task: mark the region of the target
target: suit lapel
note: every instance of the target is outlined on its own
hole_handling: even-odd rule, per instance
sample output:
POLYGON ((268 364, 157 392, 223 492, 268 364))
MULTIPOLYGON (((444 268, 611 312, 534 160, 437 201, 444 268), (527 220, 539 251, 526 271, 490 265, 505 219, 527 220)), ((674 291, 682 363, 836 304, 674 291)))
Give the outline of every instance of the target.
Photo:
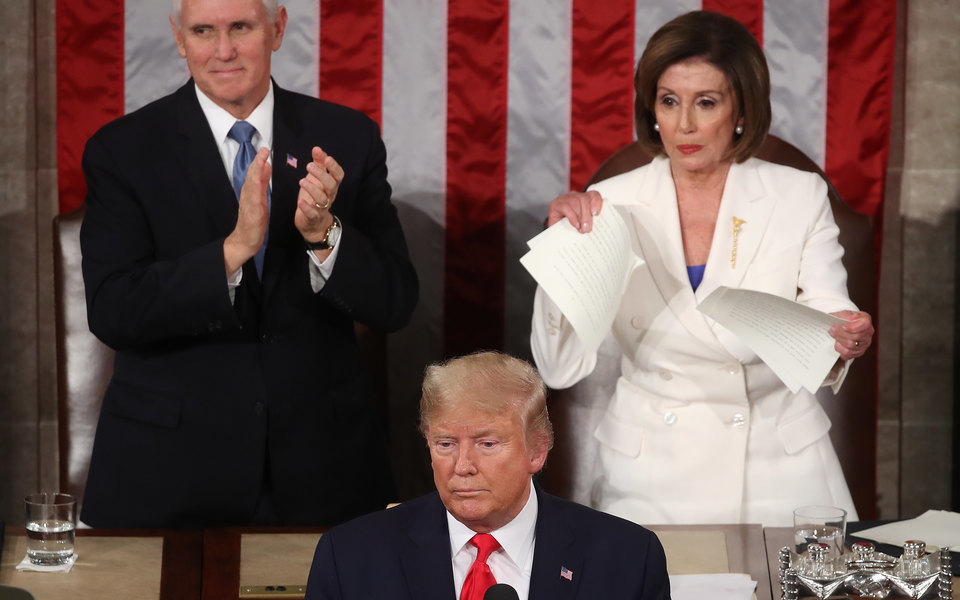
MULTIPOLYGON (((274 84, 274 99, 271 192, 270 236, 264 262, 264 293, 267 297, 274 288, 287 259, 279 249, 286 248, 301 249, 301 245, 290 239, 295 236, 299 238, 299 233, 294 225, 297 197, 299 193, 299 180, 306 175, 306 167, 310 160, 310 141, 302 139, 304 130, 289 93, 274 84)), ((305 250, 298 253, 306 264, 305 250)))
POLYGON ((235 225, 238 211, 236 198, 228 178, 215 140, 197 99, 192 80, 177 90, 177 155, 187 179, 196 191, 195 196, 203 200, 203 205, 217 226, 225 233, 229 233, 235 225))
MULTIPOLYGON (((775 205, 775 199, 769 196, 756 168, 756 161, 751 160, 741 165, 732 165, 727 178, 707 266, 703 280, 696 293, 697 302, 702 301, 720 286, 735 288, 740 287, 750 265, 757 253, 764 237, 775 205)), ((735 335, 729 330, 704 317, 721 346, 729 353, 741 359, 751 353, 750 349, 735 335)))
POLYGON ((438 494, 434 493, 424 505, 418 515, 410 521, 408 533, 408 544, 401 556, 401 561, 406 579, 410 597, 415 599, 426 598, 454 598, 455 590, 450 552, 450 540, 446 521, 445 510, 438 494))
POLYGON ((696 310, 697 302, 688 278, 674 184, 668 160, 657 157, 651 164, 652 171, 649 177, 645 177, 638 192, 637 203, 628 209, 632 218, 630 223, 639 242, 641 254, 664 302, 682 325, 698 338, 711 339, 713 334, 703 315, 696 310))
POLYGON ((732 165, 727 177, 712 243, 708 262, 703 281, 697 291, 696 298, 701 301, 719 286, 739 287, 750 265, 758 250, 767 228, 775 203, 774 199, 769 197, 757 170, 755 161, 751 160, 741 165, 732 165))
MULTIPOLYGON (((193 196, 199 200, 215 227, 217 235, 227 236, 237 224, 238 204, 210 127, 197 99, 192 79, 177 91, 177 155, 181 162, 182 171, 194 191, 193 196)), ((243 266, 243 287, 252 292, 257 299, 260 293, 260 286, 252 260, 243 266)))
POLYGON ((583 567, 584 557, 578 549, 571 524, 567 523, 557 500, 545 494, 535 485, 535 489, 538 496, 538 510, 534 558, 530 581, 529 600, 566 600, 576 598, 583 567), (570 575, 568 579, 562 573, 570 575))

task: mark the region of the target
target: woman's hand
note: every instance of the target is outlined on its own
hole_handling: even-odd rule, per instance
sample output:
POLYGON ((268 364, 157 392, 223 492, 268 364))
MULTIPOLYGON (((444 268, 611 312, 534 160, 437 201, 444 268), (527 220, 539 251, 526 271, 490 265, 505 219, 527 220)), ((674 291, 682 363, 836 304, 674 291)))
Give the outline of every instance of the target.
POLYGON ((593 216, 598 215, 601 210, 603 201, 599 193, 595 191, 569 192, 558 197, 551 202, 548 209, 547 226, 551 226, 565 218, 581 233, 589 232, 592 228, 593 216))
POLYGON ((834 325, 829 331, 830 335, 836 340, 835 348, 840 354, 841 359, 846 360, 863 356, 872 343, 872 338, 875 332, 870 315, 865 312, 844 310, 831 314, 847 321, 846 323, 834 325))

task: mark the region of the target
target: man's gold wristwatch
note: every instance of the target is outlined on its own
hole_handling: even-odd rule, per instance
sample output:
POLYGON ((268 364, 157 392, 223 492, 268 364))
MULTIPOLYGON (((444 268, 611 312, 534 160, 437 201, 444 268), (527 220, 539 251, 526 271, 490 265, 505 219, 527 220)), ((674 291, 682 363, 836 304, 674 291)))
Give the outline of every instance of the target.
POLYGON ((316 242, 311 242, 305 241, 307 249, 314 250, 326 250, 333 249, 339 240, 342 231, 340 221, 335 215, 333 218, 333 222, 328 228, 323 239, 316 242))

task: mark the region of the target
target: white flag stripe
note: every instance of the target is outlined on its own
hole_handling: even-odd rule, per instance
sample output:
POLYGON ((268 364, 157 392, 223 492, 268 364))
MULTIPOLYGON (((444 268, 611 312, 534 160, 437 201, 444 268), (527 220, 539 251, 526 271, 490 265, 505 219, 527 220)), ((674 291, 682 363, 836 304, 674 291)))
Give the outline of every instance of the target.
POLYGON ((639 59, 650 37, 664 24, 676 17, 691 11, 702 9, 701 0, 636 0, 634 22, 635 20, 634 41, 634 66, 639 59))
POLYGON ((275 80, 280 87, 313 96, 318 95, 319 81, 319 42, 320 20, 318 0, 282 0, 281 4, 286 7, 288 15, 286 29, 280 50, 273 54, 271 65, 275 80))
POLYGON ((407 0, 401 8, 390 2, 384 3, 382 91, 382 131, 387 150, 390 179, 396 201, 409 202, 412 196, 428 196, 433 199, 425 205, 421 197, 414 206, 442 228, 445 221, 446 106, 447 64, 446 58, 447 26, 446 0, 407 0))
POLYGON ((771 132, 789 141, 809 155, 820 167, 824 166, 825 146, 827 66, 827 27, 829 8, 827 0, 815 2, 787 2, 780 0, 767 0, 764 7, 763 41, 771 77, 771 101, 773 116, 771 132))
POLYGON ((125 3, 124 58, 124 96, 125 112, 129 113, 175 90, 190 77, 186 62, 178 54, 169 21, 171 5, 169 1, 137 1, 129 0, 125 3))
POLYGON ((519 258, 526 250, 525 241, 540 232, 546 214, 545 207, 551 199, 567 190, 569 178, 571 54, 570 47, 572 0, 511 0, 510 12, 507 153, 506 170, 506 221, 504 350, 522 356, 529 354, 529 330, 531 303, 519 299, 531 299, 536 285, 519 263, 519 258))

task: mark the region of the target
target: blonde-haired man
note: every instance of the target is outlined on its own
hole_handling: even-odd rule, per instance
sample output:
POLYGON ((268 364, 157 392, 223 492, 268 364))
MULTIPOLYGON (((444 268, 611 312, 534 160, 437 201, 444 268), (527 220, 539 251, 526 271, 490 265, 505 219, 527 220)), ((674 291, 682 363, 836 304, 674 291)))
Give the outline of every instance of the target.
POLYGON ((437 492, 390 509, 362 517, 325 533, 318 544, 307 588, 306 600, 454 598, 480 600, 494 582, 513 587, 521 600, 594 599, 668 600, 669 588, 663 549, 655 535, 640 526, 546 494, 531 479, 544 463, 554 440, 546 406, 545 387, 536 370, 526 362, 500 353, 484 352, 458 358, 427 368, 421 401, 421 428, 429 448, 437 492))

